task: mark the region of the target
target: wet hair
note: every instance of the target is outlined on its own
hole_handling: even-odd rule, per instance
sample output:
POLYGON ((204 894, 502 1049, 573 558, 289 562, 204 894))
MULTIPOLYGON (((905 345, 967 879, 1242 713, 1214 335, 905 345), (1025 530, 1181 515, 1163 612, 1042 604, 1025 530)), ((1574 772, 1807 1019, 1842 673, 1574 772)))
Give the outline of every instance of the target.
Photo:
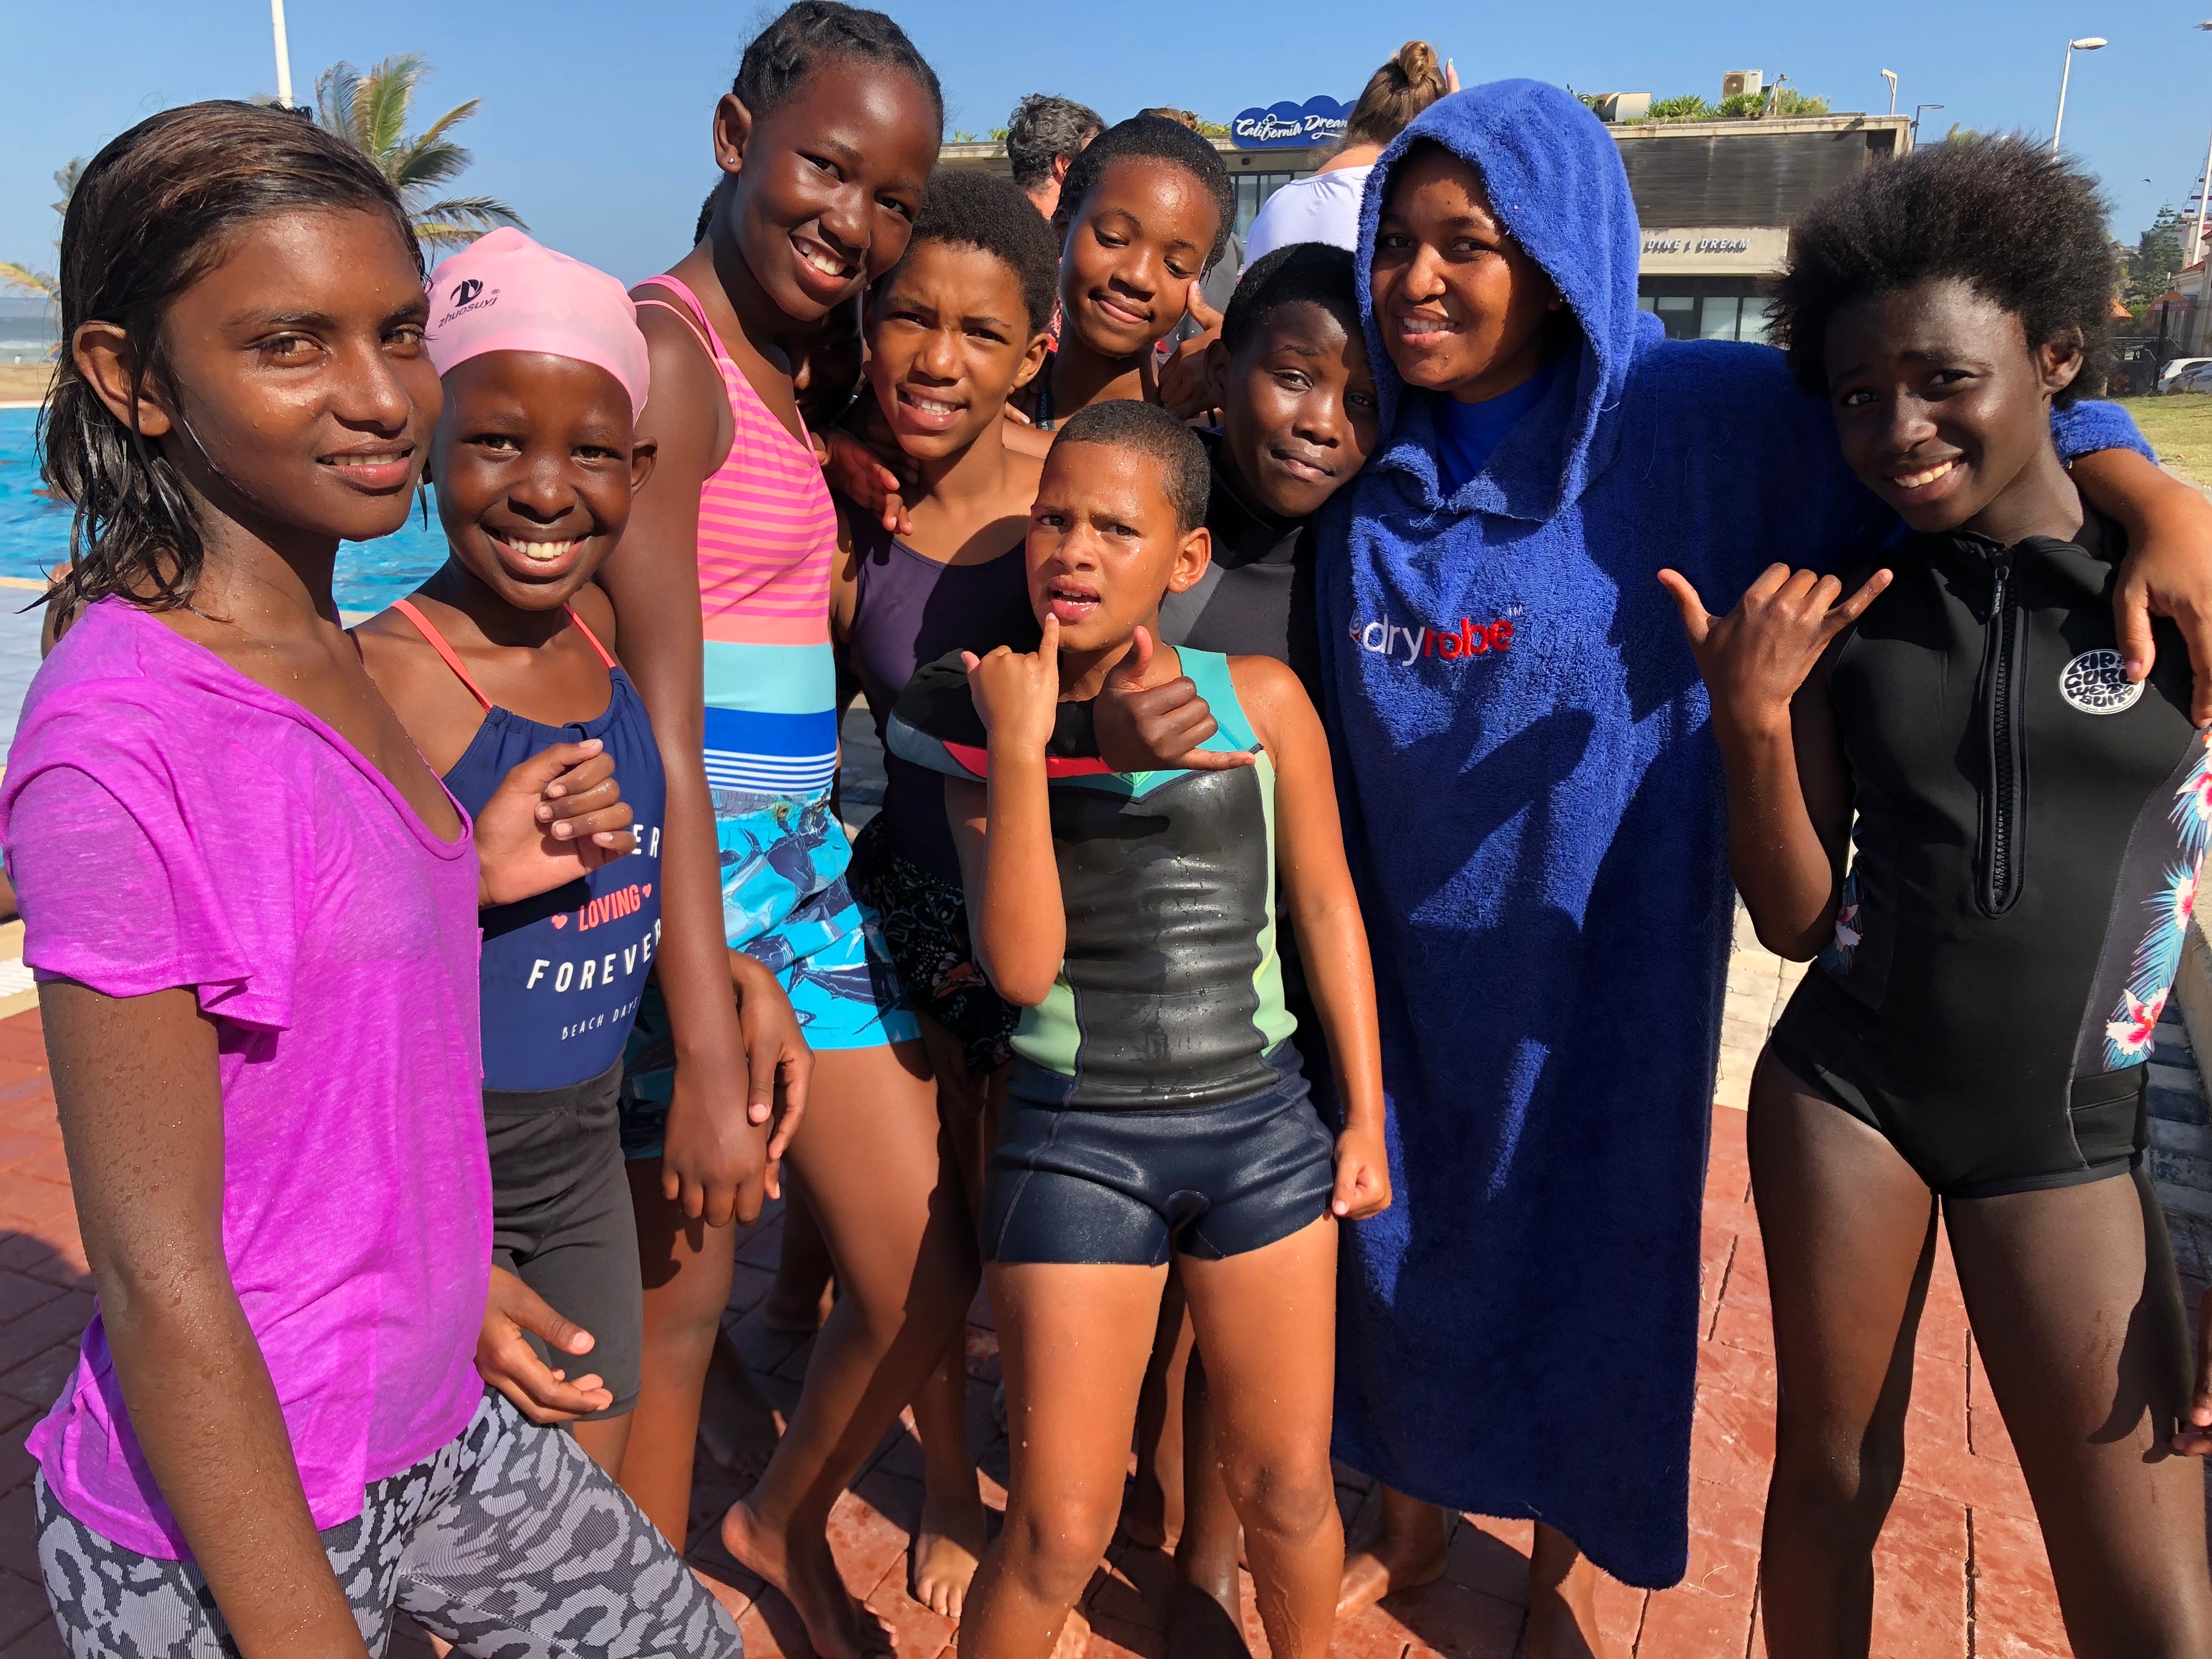
POLYGON ((884 13, 840 3, 840 0, 797 0, 764 27, 744 48, 732 90, 757 121, 788 101, 808 78, 828 61, 856 59, 901 70, 915 80, 926 93, 941 128, 944 111, 943 96, 938 76, 898 25, 884 13))
POLYGON ((717 184, 710 190, 701 206, 696 224, 692 240, 695 246, 707 236, 721 191, 722 181, 718 179, 717 184))
POLYGON ((1073 161, 1089 139, 1103 131, 1106 124, 1095 110, 1067 98, 1034 93, 1023 98, 1010 118, 1006 143, 1014 182, 1026 191, 1050 179, 1054 160, 1063 155, 1073 161))
POLYGON ((61 244, 59 368, 40 420, 44 477, 54 494, 74 503, 70 565, 49 597, 66 611, 116 594, 157 611, 187 606, 204 562, 204 544, 191 498, 173 462, 109 410, 76 368, 68 344, 87 322, 114 323, 125 331, 133 363, 132 405, 143 389, 174 401, 162 319, 176 298, 222 263, 238 233, 257 220, 302 212, 352 210, 385 216, 421 276, 424 264, 405 210, 392 187, 361 152, 298 112, 219 100, 173 108, 147 118, 107 143, 85 168, 66 209, 61 244))
POLYGON ((1321 306, 1336 316, 1353 338, 1362 331, 1352 251, 1317 241, 1289 244, 1269 252, 1244 271, 1224 311, 1221 335, 1224 346, 1233 358, 1282 308, 1304 301, 1321 306))
MULTIPOLYGON (((1012 273, 1018 283, 1030 335, 1044 331, 1050 324, 1057 284, 1060 246, 1050 228, 1019 187, 1007 178, 972 168, 950 168, 933 173, 926 188, 905 258, 927 242, 979 250, 995 258, 1012 273)), ((896 273, 896 267, 878 283, 878 293, 896 273)))
POLYGON ((1790 265, 1777 284, 1769 327, 1802 386, 1819 394, 1826 392, 1826 337, 1836 313, 1852 303, 1925 283, 1957 279, 2020 319, 2029 348, 2078 340, 2083 357, 2080 374, 2053 401, 2062 408, 2101 383, 2110 354, 2110 308, 2116 277, 2103 204, 2093 177, 2072 162, 2019 137, 1992 137, 1929 146, 1896 161, 1875 164, 1818 199, 1791 229, 1790 265))
POLYGON ((1176 514, 1178 532, 1186 533, 1205 523, 1211 486, 1211 467, 1205 447, 1190 428, 1160 405, 1132 399, 1118 399, 1089 405, 1060 422, 1053 448, 1068 445, 1095 444, 1136 451, 1158 463, 1164 489, 1176 514))
POLYGON ((1368 143, 1386 145, 1419 114, 1446 94, 1446 82, 1431 46, 1419 40, 1405 43, 1395 56, 1374 72, 1354 105, 1343 140, 1344 146, 1368 143))
POLYGON ((1212 195, 1218 210, 1218 229, 1200 272, 1210 270, 1225 249, 1235 216, 1234 187, 1224 162, 1206 139, 1177 122, 1144 113, 1109 127, 1071 162, 1052 223, 1062 242, 1090 191, 1096 187, 1109 165, 1118 160, 1158 160, 1182 167, 1212 195))

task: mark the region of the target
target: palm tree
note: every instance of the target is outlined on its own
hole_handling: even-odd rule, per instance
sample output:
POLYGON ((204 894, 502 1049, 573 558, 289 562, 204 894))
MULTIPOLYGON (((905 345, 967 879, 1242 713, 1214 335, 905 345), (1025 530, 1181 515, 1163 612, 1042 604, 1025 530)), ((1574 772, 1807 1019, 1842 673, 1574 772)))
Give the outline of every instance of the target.
MULTIPOLYGON (((0 261, 0 285, 15 288, 58 304, 59 292, 58 279, 13 262, 0 261)), ((60 200, 52 204, 58 215, 64 215, 85 164, 82 157, 72 159, 64 168, 57 170, 52 176, 62 193, 60 200)))
POLYGON ((527 228, 509 205, 489 197, 430 197, 472 164, 472 154, 450 139, 451 131, 477 112, 480 101, 473 99, 446 112, 419 134, 409 137, 406 129, 414 94, 430 66, 422 53, 404 53, 389 57, 362 75, 346 61, 334 64, 317 77, 315 119, 323 129, 344 138, 368 157, 402 196, 419 239, 434 248, 458 247, 503 224, 527 228))

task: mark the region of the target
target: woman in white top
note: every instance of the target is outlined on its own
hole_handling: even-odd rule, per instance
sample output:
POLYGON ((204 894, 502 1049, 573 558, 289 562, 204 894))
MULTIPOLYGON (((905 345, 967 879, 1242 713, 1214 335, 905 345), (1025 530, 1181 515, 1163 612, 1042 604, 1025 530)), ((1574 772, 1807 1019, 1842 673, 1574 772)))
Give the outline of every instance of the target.
POLYGON ((1460 89, 1456 74, 1448 64, 1440 73, 1434 50, 1425 40, 1409 41, 1373 74, 1355 106, 1339 149, 1318 172, 1279 188, 1262 205, 1246 235, 1245 268, 1279 246, 1316 240, 1350 249, 1356 247, 1361 197, 1369 173, 1384 147, 1417 116, 1440 98, 1460 89))

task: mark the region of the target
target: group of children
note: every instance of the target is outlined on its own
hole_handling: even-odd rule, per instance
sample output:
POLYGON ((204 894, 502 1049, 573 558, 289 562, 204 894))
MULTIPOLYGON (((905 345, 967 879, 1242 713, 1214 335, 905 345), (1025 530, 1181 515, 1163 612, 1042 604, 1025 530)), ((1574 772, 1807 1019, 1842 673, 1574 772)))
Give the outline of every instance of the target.
POLYGON ((41 1569, 72 1652, 381 1653, 397 1609, 464 1652, 738 1654, 735 1627, 683 1562, 695 1445, 764 1410, 718 1338, 738 1228, 780 1191, 836 1278, 798 1402, 720 1529, 730 1554, 790 1601, 823 1659, 886 1652, 891 1632, 840 1578, 830 1508, 909 1405, 929 1468, 911 1582, 980 1659, 1051 1655, 1117 1522, 1133 1434, 1188 1315, 1177 1644, 1241 1653, 1240 1553, 1274 1654, 1322 1655, 1340 1613, 1441 1573, 1449 1510, 1534 1518, 1528 1654, 1596 1655, 1595 1567, 1653 1586, 1685 1571, 1701 1189, 1733 877, 1765 939, 1816 966, 1761 1062, 1750 1125, 1782 1387, 1761 1606, 1776 1655, 1867 1651, 1875 1542, 1900 1474, 1911 1338, 1941 1212, 2081 1654, 2202 1654, 2212 1613, 2197 1465, 2212 1427, 2143 1155, 2145 1061, 2212 828, 2211 707, 2186 666, 2212 611, 2212 526, 2113 409, 2076 398, 2099 368, 2109 277, 2094 189, 2067 164, 2010 139, 1942 146, 1854 179, 1800 226, 1778 312, 1786 349, 1664 341, 1637 307, 1635 215, 1612 138, 1569 94, 1525 82, 1446 93, 1431 55, 1401 53, 1371 84, 1356 246, 1291 241, 1248 266, 1221 320, 1182 349, 1207 426, 1163 407, 1162 351, 1233 228, 1229 175, 1206 140, 1153 115, 1109 126, 1067 161, 1050 221, 1009 180, 933 171, 943 103, 930 67, 882 14, 799 0, 750 44, 712 126, 720 178, 688 256, 635 289, 501 230, 425 273, 398 199, 355 151, 283 112, 204 103, 143 121, 88 165, 64 230, 64 359, 44 420, 47 471, 79 516, 55 607, 72 621, 32 692, 0 797, 99 1308, 76 1376, 34 1437, 41 1569), (427 479, 451 552, 415 595, 347 631, 331 597, 337 545, 396 529, 427 479), (1012 1467, 994 1540, 964 1439, 964 1317, 981 1278, 998 1326, 1012 1467), (855 687, 888 748, 884 809, 851 847, 835 809, 838 713, 855 687), (1383 1482, 1381 1522, 1346 1561, 1331 1453, 1383 1482))

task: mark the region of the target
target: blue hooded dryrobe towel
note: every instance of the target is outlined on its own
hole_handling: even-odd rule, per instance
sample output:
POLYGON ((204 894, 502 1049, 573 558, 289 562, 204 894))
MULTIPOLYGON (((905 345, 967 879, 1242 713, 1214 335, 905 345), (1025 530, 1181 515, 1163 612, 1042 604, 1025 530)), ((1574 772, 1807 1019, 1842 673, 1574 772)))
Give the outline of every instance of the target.
MULTIPOLYGON (((1433 105, 1384 152, 1366 188, 1357 266, 1387 435, 1380 453, 1326 511, 1319 598, 1329 717, 1348 837, 1377 974, 1395 1206, 1348 1230, 1341 1299, 1337 1454, 1402 1492, 1455 1508, 1547 1522, 1619 1579, 1660 1588, 1685 1573, 1702 1191, 1731 911, 1720 769, 1704 690, 1657 569, 1681 569, 1718 613, 1772 560, 1827 568, 1887 536, 1893 521, 1842 465, 1825 404, 1795 389, 1778 352, 1753 343, 1668 341, 1637 308, 1638 224, 1616 145, 1592 113, 1559 88, 1521 80, 1475 88, 1433 105), (1406 387, 1390 367, 1367 287, 1379 212, 1401 158, 1422 143, 1440 143, 1480 171, 1498 216, 1566 299, 1550 386, 1450 500, 1440 500, 1432 393, 1406 387)), ((2059 422, 2063 450, 2142 446, 2130 420, 2108 404, 2083 404, 2059 422)))

